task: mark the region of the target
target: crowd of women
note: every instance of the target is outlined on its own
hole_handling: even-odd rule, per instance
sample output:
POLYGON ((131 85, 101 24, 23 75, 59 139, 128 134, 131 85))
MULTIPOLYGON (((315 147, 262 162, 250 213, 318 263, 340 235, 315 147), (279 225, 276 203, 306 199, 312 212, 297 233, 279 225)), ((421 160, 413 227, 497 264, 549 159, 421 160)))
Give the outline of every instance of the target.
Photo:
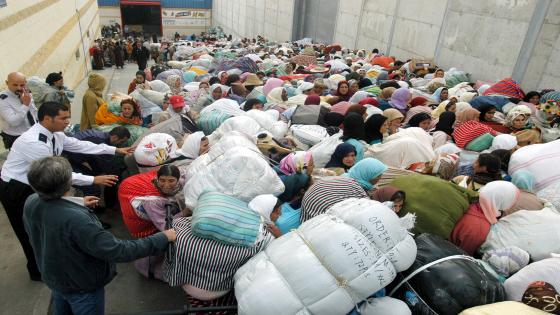
MULTIPOLYGON (((124 222, 134 237, 145 237, 165 228, 171 215, 179 237, 171 257, 150 257, 135 264, 143 274, 183 287, 191 299, 207 304, 233 300, 234 272, 260 251, 342 201, 355 197, 377 200, 397 213, 416 237, 427 232, 455 245, 459 253, 482 260, 506 291, 483 304, 512 300, 501 308, 529 314, 524 304, 556 314, 560 313, 559 259, 552 256, 560 249, 557 227, 560 205, 560 131, 560 92, 550 90, 525 92, 511 77, 495 82, 473 82, 468 74, 458 69, 442 69, 429 60, 399 60, 376 51, 351 50, 335 45, 320 45, 307 40, 278 44, 262 39, 205 38, 195 42, 174 42, 174 60, 138 72, 125 93, 113 93, 110 101, 102 100, 104 79, 96 74, 90 75, 90 93, 82 115, 81 128, 109 128, 124 124, 131 132, 130 144, 138 145, 134 156, 124 159, 131 175, 120 184, 119 199, 124 222), (204 237, 196 214, 208 208, 207 191, 218 191, 219 218, 223 218, 235 208, 249 209, 259 215, 263 228, 250 247, 232 243, 227 224, 211 225, 214 238, 204 237), (534 275, 530 273, 538 263, 547 263, 549 273, 534 275), (520 293, 512 297, 510 284, 513 280, 520 293), (525 284, 514 278, 523 272, 525 284)), ((482 314, 473 309, 464 314, 482 314)), ((464 305, 464 309, 478 305, 464 305)))

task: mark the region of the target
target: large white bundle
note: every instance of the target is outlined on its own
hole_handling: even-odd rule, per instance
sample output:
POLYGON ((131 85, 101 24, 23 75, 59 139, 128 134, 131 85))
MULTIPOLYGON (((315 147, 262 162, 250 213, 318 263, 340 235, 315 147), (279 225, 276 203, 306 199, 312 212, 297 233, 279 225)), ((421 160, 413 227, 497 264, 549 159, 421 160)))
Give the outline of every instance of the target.
POLYGON ((203 169, 214 160, 218 157, 222 155, 231 148, 240 147, 244 147, 252 150, 258 153, 258 149, 256 145, 256 137, 250 137, 242 133, 235 131, 231 131, 231 132, 223 136, 219 141, 212 145, 207 153, 194 160, 190 165, 186 173, 186 177, 187 181, 203 169))
POLYGON ((153 103, 162 108, 163 104, 165 97, 165 93, 160 92, 153 90, 141 89, 139 93, 153 103))
POLYGON ((365 157, 374 157, 388 166, 402 169, 406 169, 415 163, 428 162, 432 161, 436 156, 434 151, 431 145, 429 146, 424 145, 415 138, 405 137, 382 143, 370 145, 364 154, 365 157))
POLYGON ((296 230, 284 235, 271 243, 265 251, 256 255, 235 273, 235 291, 240 314, 261 314, 266 309, 266 314, 346 314, 358 303, 389 284, 396 276, 396 272, 414 261, 416 250, 415 243, 399 224, 397 215, 387 207, 374 201, 362 204, 361 200, 353 199, 352 202, 367 206, 363 210, 344 215, 344 220, 333 213, 340 214, 351 206, 345 201, 334 206, 331 212, 320 215, 305 222, 296 230), (399 269, 391 262, 398 261, 399 269), (411 252, 405 253, 405 247, 409 247, 411 252), (399 247, 403 250, 395 251, 393 247, 399 247), (403 236, 401 240, 393 238, 403 236))
POLYGON ((545 201, 550 203, 557 211, 560 211, 560 180, 552 184, 541 190, 537 193, 538 197, 545 201))
POLYGON ((36 106, 37 105, 38 106, 42 104, 48 92, 49 86, 45 81, 45 80, 37 76, 33 76, 27 79, 27 86, 32 94, 33 99, 36 106))
POLYGON ((184 61, 179 61, 171 60, 173 61, 168 61, 168 66, 172 68, 173 69, 179 69, 179 70, 184 68, 185 66, 186 68, 186 62, 184 61))
POLYGON ((145 97, 141 94, 139 89, 134 90, 130 95, 139 105, 141 109, 141 113, 142 117, 146 117, 158 112, 162 112, 162 111, 161 107, 147 98, 145 97))
POLYGON ((535 187, 537 191, 541 190, 554 183, 560 180, 560 168, 556 166, 560 165, 560 140, 556 140, 545 144, 536 144, 523 147, 513 153, 510 160, 508 170, 509 170, 509 174, 513 176, 517 171, 524 170, 528 171, 533 174, 535 182, 535 187))
POLYGON ((313 155, 314 166, 317 168, 323 168, 327 164, 335 150, 338 145, 343 142, 340 138, 342 137, 342 130, 340 132, 329 137, 323 140, 309 149, 313 155))
POLYGON ((154 81, 150 81, 149 84, 150 88, 154 91, 162 93, 166 93, 170 92, 170 88, 168 84, 160 80, 152 80, 154 81))
POLYGON ((560 258, 549 258, 530 264, 519 271, 505 281, 504 286, 508 300, 517 301, 521 301, 523 294, 531 283, 537 281, 544 281, 549 283, 556 288, 560 288, 560 258))
POLYGON ((198 91, 199 90, 200 82, 189 82, 183 86, 183 89, 189 92, 196 91, 198 91))
POLYGON ((330 136, 324 127, 317 125, 306 125, 296 124, 290 126, 290 130, 293 136, 300 142, 304 144, 309 146, 313 146, 319 143, 330 136))
POLYGON ((150 166, 157 166, 164 163, 171 158, 175 158, 178 147, 175 139, 170 135, 162 133, 152 133, 143 138, 135 150, 134 155, 136 162, 141 165, 150 166))
POLYGON ((409 308, 406 303, 400 300, 389 297, 384 297, 368 299, 368 301, 359 307, 360 313, 362 315, 379 315, 383 314, 400 315, 410 315, 412 314, 409 308))
POLYGON ((260 153, 248 148, 238 146, 228 150, 222 155, 213 160, 209 165, 196 173, 184 187, 183 191, 185 198, 185 203, 188 208, 193 209, 196 207, 198 198, 203 191, 207 190, 214 190, 234 197, 243 201, 248 202, 258 195, 265 194, 271 194, 278 195, 284 191, 284 185, 274 170, 269 166, 267 162, 260 153))
POLYGON ((521 210, 502 218, 493 226, 489 233, 485 242, 481 247, 481 251, 484 252, 510 246, 516 246, 524 250, 530 254, 532 260, 536 261, 549 258, 551 253, 560 253, 560 214, 548 207, 538 211, 521 210))
POLYGON ((235 101, 230 99, 222 98, 217 100, 200 111, 200 115, 203 115, 204 113, 209 112, 216 109, 226 113, 232 116, 243 116, 246 114, 241 108, 240 110, 239 104, 235 101))
POLYGON ((278 139, 283 138, 286 134, 289 126, 285 122, 275 119, 269 112, 265 112, 260 110, 253 109, 246 112, 246 116, 253 118, 261 127, 261 128, 270 132, 274 138, 278 139))
POLYGON ((210 144, 214 143, 220 139, 225 135, 233 131, 237 131, 242 133, 250 137, 255 137, 262 129, 260 125, 253 119, 247 116, 240 116, 236 117, 232 117, 228 119, 224 122, 208 137, 210 144))

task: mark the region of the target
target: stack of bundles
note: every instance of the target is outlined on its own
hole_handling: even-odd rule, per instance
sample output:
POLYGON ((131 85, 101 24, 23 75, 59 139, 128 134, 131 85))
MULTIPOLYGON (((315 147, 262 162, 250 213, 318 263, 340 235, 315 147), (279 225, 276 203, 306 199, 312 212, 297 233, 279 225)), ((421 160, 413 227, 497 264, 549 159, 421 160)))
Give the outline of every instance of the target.
POLYGON ((152 133, 143 138, 138 145, 134 153, 135 160, 142 172, 146 171, 163 164, 169 160, 176 157, 176 152, 178 148, 176 141, 172 136, 162 133, 152 133))
POLYGON ((195 159, 190 165, 186 173, 187 181, 197 173, 203 169, 215 159, 223 154, 230 149, 244 147, 256 151, 258 150, 255 144, 255 139, 237 131, 232 131, 225 135, 212 145, 207 153, 195 159))
POLYGON ((32 97, 35 105, 39 105, 42 104, 47 94, 49 89, 49 85, 45 82, 45 80, 37 76, 33 76, 27 79, 27 86, 32 94, 32 97))
POLYGON ((255 73, 259 71, 257 64, 250 58, 246 57, 240 57, 242 58, 231 59, 227 59, 223 58, 219 59, 217 58, 213 60, 212 66, 210 70, 216 73, 222 71, 227 71, 233 69, 239 69, 243 73, 247 72, 251 73, 255 73))
POLYGON ((483 253, 489 251, 511 246, 516 246, 529 253, 533 261, 541 260, 550 257, 550 253, 560 253, 560 215, 556 209, 546 208, 538 211, 521 210, 501 218, 497 223, 493 225, 485 241, 482 245, 480 249, 483 253))
POLYGON ((229 99, 222 98, 207 106, 200 112, 200 116, 197 122, 198 128, 202 130, 206 135, 209 135, 215 131, 220 125, 230 118, 234 116, 242 116, 246 113, 239 108, 239 104, 233 100, 229 99))
POLYGON ((219 156, 189 179, 183 190, 186 206, 192 210, 196 207, 199 196, 206 190, 213 190, 221 192, 247 202, 258 195, 265 194, 271 194, 278 195, 284 191, 284 186, 281 180, 258 150, 249 149, 244 147, 234 147, 224 152, 224 155, 219 156))
POLYGON ((416 248, 414 242, 405 229, 400 226, 398 218, 395 213, 381 203, 365 199, 349 199, 333 206, 329 211, 306 222, 297 229, 272 242, 265 250, 254 257, 238 270, 235 276, 235 292, 240 314, 261 314, 265 308, 267 314, 345 314, 351 311, 357 304, 389 284, 396 276, 397 272, 407 269, 412 263, 416 255, 416 248))
POLYGON ((440 237, 428 234, 423 234, 415 239, 417 247, 417 257, 413 265, 402 275, 406 277, 389 295, 398 297, 406 301, 415 314, 438 315, 453 315, 458 314, 463 310, 475 306, 503 301, 506 295, 503 287, 498 279, 480 263, 456 246, 440 237))
POLYGON ((416 224, 412 232, 416 234, 425 233, 431 233, 442 237, 448 240, 455 225, 467 209, 469 205, 477 196, 475 192, 465 189, 445 180, 435 177, 417 174, 413 174, 396 178, 390 185, 395 186, 406 193, 406 201, 403 208, 398 215, 405 215, 408 213, 412 213, 416 215, 416 224))
POLYGON ((170 69, 162 72, 158 74, 158 76, 154 79, 160 80, 164 82, 166 82, 168 77, 172 75, 177 75, 182 78, 181 79, 182 81, 183 74, 182 70, 179 70, 183 68, 182 67, 177 69, 170 69))
POLYGON ((457 85, 464 82, 471 82, 470 74, 463 71, 458 70, 454 68, 449 69, 445 74, 446 87, 450 88, 454 87, 457 85))
POLYGON ((228 119, 224 122, 208 137, 210 144, 212 144, 216 142, 229 133, 235 131, 242 133, 250 138, 254 138, 258 134, 262 127, 253 119, 247 116, 236 116, 228 119))

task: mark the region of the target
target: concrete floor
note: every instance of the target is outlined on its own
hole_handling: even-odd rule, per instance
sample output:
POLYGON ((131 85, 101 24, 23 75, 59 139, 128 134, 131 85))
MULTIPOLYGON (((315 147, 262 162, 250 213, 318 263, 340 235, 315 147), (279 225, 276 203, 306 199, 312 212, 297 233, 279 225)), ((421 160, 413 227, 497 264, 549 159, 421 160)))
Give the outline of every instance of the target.
MULTIPOLYGON (((10 226, 3 208, 0 207, 0 250, 2 254, 0 260, 0 315, 32 314, 36 315, 47 314, 50 303, 50 290, 43 284, 29 280, 25 266, 26 261, 20 246, 10 226)), ((181 288, 172 288, 160 281, 146 279, 137 272, 132 263, 118 264, 118 275, 106 288, 106 306, 105 310, 107 314, 128 314, 175 310, 182 309, 186 301, 186 297, 181 288)), ((126 93, 130 82, 134 76, 137 69, 136 64, 127 64, 124 69, 107 69, 95 72, 102 74, 109 83, 105 93, 109 94, 117 91, 126 93)), ((103 220, 112 224, 112 231, 117 237, 127 239, 131 238, 122 221, 119 210, 112 210, 105 213, 101 216, 103 220)), ((78 123, 81 115, 81 99, 87 88, 87 78, 75 89, 76 95, 72 105, 72 123, 78 123)), ((5 151, 0 156, 0 164, 4 161, 7 155, 5 151)))

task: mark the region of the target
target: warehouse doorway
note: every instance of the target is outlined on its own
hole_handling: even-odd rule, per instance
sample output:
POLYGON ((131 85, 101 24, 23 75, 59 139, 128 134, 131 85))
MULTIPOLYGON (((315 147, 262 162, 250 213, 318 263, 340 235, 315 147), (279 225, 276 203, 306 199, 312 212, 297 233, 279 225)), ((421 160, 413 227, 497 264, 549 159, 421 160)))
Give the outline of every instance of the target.
POLYGON ((121 1, 120 5, 123 31, 128 36, 142 36, 146 38, 151 38, 155 35, 160 37, 162 34, 162 11, 160 2, 148 1, 121 1))

